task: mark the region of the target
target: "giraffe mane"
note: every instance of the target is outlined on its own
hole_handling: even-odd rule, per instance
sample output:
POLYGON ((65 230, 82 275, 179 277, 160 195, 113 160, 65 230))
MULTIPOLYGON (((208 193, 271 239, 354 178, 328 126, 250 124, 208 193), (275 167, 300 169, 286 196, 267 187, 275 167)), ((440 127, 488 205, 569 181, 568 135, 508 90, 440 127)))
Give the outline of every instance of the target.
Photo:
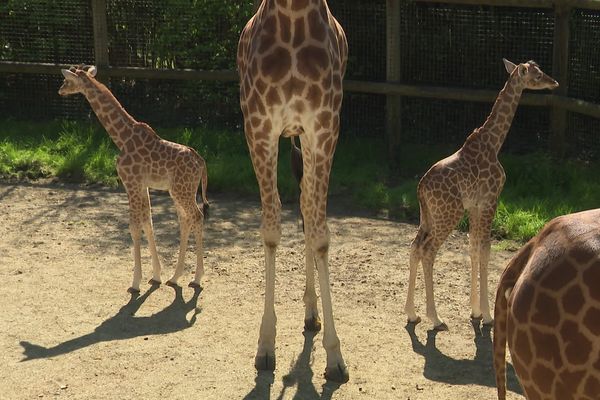
POLYGON ((81 63, 80 64, 74 65, 69 68, 69 71, 76 73, 78 71, 82 71, 86 72, 93 66, 81 63))

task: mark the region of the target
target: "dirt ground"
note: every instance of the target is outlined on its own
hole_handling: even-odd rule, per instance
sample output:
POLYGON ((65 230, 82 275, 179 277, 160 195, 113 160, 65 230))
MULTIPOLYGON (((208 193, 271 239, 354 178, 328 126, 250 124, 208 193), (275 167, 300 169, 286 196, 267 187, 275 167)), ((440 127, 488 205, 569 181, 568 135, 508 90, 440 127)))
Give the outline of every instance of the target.
MULTIPOLYGON (((134 299, 126 292, 132 276, 131 240, 128 231, 127 199, 124 191, 54 184, 0 184, 0 267, 2 310, 0 317, 0 399, 72 398, 76 399, 496 399, 490 332, 475 330, 469 319, 469 264, 466 234, 455 233, 445 244, 434 267, 438 311, 451 330, 435 335, 426 319, 414 329, 407 329, 403 310, 407 285, 409 244, 417 230, 415 225, 395 222, 341 207, 339 199, 330 199, 329 225, 332 235, 330 255, 335 321, 351 380, 341 386, 324 380, 325 352, 321 345, 322 333, 303 335, 303 239, 294 204, 284 204, 283 234, 277 260, 277 368, 274 373, 256 373, 253 364, 264 297, 263 252, 258 230, 261 215, 258 201, 210 194, 211 216, 205 226, 205 276, 199 293, 186 286, 177 290, 164 285, 154 289, 143 283, 141 297, 134 299)), ((155 232, 163 266, 163 282, 172 274, 178 246, 178 227, 170 197, 154 192, 152 196, 155 232)), ((500 273, 513 253, 493 250, 490 267, 491 301, 500 273)), ((509 400, 522 398, 513 370, 509 368, 509 400)), ((416 296, 418 311, 424 316, 424 292, 420 270, 416 296)), ((192 278, 194 259, 193 246, 188 250, 185 283, 192 278)), ((143 245, 144 283, 151 275, 149 252, 143 245)))

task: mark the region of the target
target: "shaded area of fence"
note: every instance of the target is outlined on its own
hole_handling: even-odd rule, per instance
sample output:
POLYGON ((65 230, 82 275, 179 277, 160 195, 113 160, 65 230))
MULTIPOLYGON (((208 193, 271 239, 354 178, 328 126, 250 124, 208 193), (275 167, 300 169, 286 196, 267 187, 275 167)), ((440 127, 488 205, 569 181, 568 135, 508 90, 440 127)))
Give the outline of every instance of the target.
MULTIPOLYGON (((477 101, 456 101, 464 97, 456 90, 486 89, 496 93, 504 84, 506 73, 500 59, 505 57, 517 63, 534 58, 548 74, 555 74, 558 15, 550 0, 520 2, 518 7, 469 4, 475 2, 451 0, 443 2, 404 0, 329 0, 330 7, 345 29, 349 40, 350 54, 347 78, 359 84, 346 93, 342 114, 342 134, 375 137, 398 135, 401 142, 460 144, 471 131, 482 123, 490 108, 491 96, 473 96, 477 101), (415 89, 400 97, 374 86, 369 82, 445 87, 450 91, 445 100, 433 99, 415 89), (398 119, 397 132, 389 130, 389 116, 398 119), (390 73, 390 57, 397 57, 397 70, 390 73), (395 8, 399 12, 396 20, 388 13, 395 8), (395 21, 396 27, 390 31, 390 21, 395 21), (389 102, 394 96, 402 101, 389 102)), ((237 0, 158 1, 154 0, 75 0, 67 3, 56 0, 10 0, 0 5, 0 61, 40 62, 66 64, 83 62, 93 63, 104 54, 109 67, 128 67, 234 71, 238 34, 252 13, 252 2, 237 0), (106 25, 106 48, 98 49, 97 12, 99 3, 104 7, 103 21, 106 25)), ((202 125, 226 129, 240 129, 241 118, 235 75, 231 74, 223 81, 154 78, 137 78, 112 74, 104 79, 129 111, 139 119, 157 125, 177 126, 202 125)), ((0 118, 47 119, 58 117, 90 118, 89 108, 81 98, 59 98, 56 92, 61 81, 60 75, 24 73, 6 68, 0 70, 0 118)), ((560 82, 566 90, 562 95, 587 101, 589 108, 600 102, 600 53, 595 49, 600 37, 600 11, 574 7, 567 12, 569 32, 566 82, 560 82)), ((519 107, 505 146, 508 151, 525 152, 548 148, 555 128, 558 107, 554 106, 519 107)), ((564 138, 568 155, 589 159, 598 157, 600 144, 594 112, 585 115, 570 111, 566 115, 564 138)), ((593 4, 579 1, 571 4, 593 4)), ((551 104, 538 100, 536 104, 551 104)))

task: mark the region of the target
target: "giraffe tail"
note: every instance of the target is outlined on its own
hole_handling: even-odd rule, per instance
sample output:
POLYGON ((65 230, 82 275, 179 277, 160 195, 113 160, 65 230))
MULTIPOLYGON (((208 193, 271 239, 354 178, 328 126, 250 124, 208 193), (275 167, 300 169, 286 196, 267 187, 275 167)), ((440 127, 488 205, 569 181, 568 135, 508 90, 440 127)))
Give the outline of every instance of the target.
POLYGON ((202 211, 205 219, 208 219, 208 216, 209 202, 207 198, 207 169, 206 164, 207 163, 203 162, 201 175, 201 187, 202 207, 202 211))
POLYGON ((303 163, 302 152, 300 148, 296 144, 294 136, 291 136, 291 161, 292 173, 300 186, 302 180, 303 174, 303 163))
MULTIPOLYGON (((296 181, 299 186, 301 192, 301 185, 303 174, 303 163, 302 152, 300 148, 296 144, 294 136, 291 136, 291 160, 291 167, 292 173, 296 181)), ((301 209, 300 211, 300 215, 302 222, 302 228, 304 232, 304 220, 301 209)))
POLYGON ((498 399, 501 400, 506 400, 506 355, 507 333, 508 309, 508 300, 516 283, 528 261, 534 246, 531 240, 514 256, 505 269, 500 279, 496 295, 494 313, 493 356, 498 399))

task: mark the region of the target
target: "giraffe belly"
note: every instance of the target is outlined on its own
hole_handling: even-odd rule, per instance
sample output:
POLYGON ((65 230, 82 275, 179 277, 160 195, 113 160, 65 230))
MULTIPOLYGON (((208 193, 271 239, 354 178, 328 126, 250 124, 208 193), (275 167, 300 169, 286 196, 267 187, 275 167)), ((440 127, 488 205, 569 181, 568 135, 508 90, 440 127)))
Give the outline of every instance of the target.
POLYGON ((171 183, 169 178, 168 177, 154 176, 150 176, 146 181, 146 186, 153 189, 169 191, 171 187, 171 183))

